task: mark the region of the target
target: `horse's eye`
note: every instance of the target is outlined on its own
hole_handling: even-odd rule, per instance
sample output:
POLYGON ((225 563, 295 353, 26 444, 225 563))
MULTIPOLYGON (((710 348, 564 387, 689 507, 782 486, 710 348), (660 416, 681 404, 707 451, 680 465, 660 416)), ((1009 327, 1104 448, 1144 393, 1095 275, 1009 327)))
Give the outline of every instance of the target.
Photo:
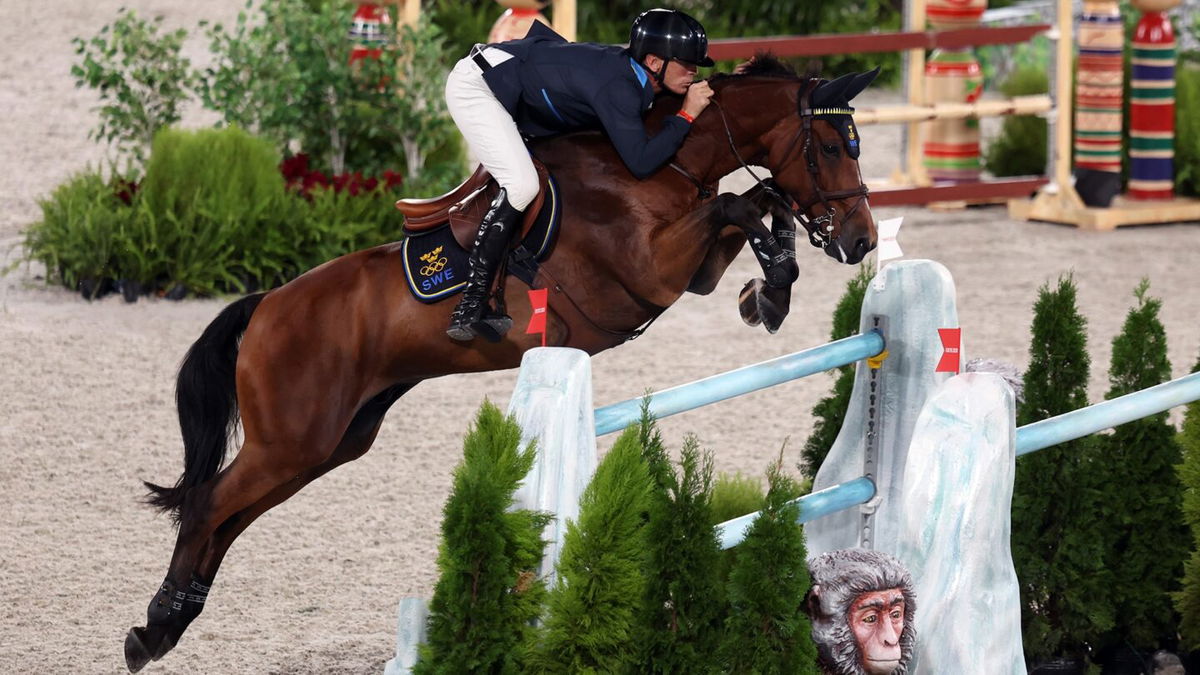
POLYGON ((839 149, 837 145, 833 144, 825 144, 821 147, 824 153, 829 156, 837 156, 839 153, 839 149))

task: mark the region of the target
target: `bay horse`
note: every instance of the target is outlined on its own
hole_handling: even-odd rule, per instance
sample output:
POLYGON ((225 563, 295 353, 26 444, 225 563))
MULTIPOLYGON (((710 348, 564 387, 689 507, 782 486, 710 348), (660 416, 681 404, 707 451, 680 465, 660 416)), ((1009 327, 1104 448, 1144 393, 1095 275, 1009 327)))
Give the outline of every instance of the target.
MULTIPOLYGON (((514 368, 540 338, 514 330, 498 342, 455 342, 444 335, 454 301, 422 304, 407 289, 396 243, 334 259, 269 292, 247 296, 225 307, 190 348, 178 373, 176 400, 184 444, 184 472, 173 487, 148 484, 151 505, 173 514, 179 530, 166 578, 149 605, 146 626, 130 628, 125 641, 126 664, 133 673, 170 651, 202 608, 219 566, 232 543, 254 520, 325 473, 368 452, 389 406, 421 381, 450 374, 514 368), (223 467, 227 445, 240 419, 244 439, 235 458, 223 467)), ((699 116, 672 164, 642 181, 632 177, 602 133, 588 132, 537 142, 531 149, 557 179, 564 206, 558 242, 542 265, 565 302, 551 303, 546 338, 549 345, 580 347, 591 353, 620 344, 687 292, 708 293, 749 238, 752 244, 774 241, 762 222, 762 198, 777 192, 806 227, 813 242, 841 263, 858 263, 875 245, 876 235, 857 161, 857 137, 848 142, 844 124, 821 114, 832 106, 848 114, 848 103, 876 74, 847 75, 834 81, 800 78, 769 56, 761 56, 739 73, 713 75, 714 102, 699 116), (711 195, 718 180, 749 163, 771 170, 773 185, 759 184, 750 196, 711 195)), ((508 284, 506 302, 516 326, 523 326, 532 313, 524 288, 508 284)), ((680 102, 664 99, 647 123, 674 113, 680 102)), ((794 268, 784 282, 796 280, 794 268)))

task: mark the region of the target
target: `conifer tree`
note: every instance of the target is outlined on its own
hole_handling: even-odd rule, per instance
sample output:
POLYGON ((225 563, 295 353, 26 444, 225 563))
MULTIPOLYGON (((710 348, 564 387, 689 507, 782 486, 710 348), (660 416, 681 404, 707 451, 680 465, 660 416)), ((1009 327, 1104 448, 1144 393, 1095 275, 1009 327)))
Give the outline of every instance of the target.
MULTIPOLYGON (((1182 510, 1184 518, 1192 533, 1192 550, 1185 564, 1181 590, 1174 595, 1176 609, 1180 615, 1180 633, 1186 645, 1190 648, 1200 647, 1200 400, 1187 405, 1182 429, 1178 437, 1182 454, 1182 462, 1178 469, 1183 491, 1182 510)), ((1200 373, 1200 359, 1191 371, 1200 373)))
POLYGON ((548 514, 512 509, 514 491, 533 465, 535 448, 520 449, 520 430, 513 417, 505 418, 497 407, 485 401, 464 441, 464 459, 455 470, 452 493, 443 510, 442 539, 437 563, 440 575, 431 601, 427 643, 421 648, 416 674, 523 673, 523 646, 531 642, 533 621, 539 616, 545 595, 544 583, 535 575, 543 554, 542 532, 549 520, 548 514))
POLYGON ((539 643, 530 656, 530 671, 538 673, 632 673, 637 661, 637 616, 645 589, 646 517, 651 491, 651 481, 636 429, 627 429, 601 462, 581 498, 578 522, 569 523, 558 568, 560 582, 548 595, 547 614, 539 643))
POLYGON ((739 553, 730 576, 729 590, 730 610, 720 651, 721 663, 730 673, 818 675, 816 648, 811 637, 811 624, 803 609, 805 596, 810 586, 803 532, 799 522, 799 505, 791 501, 799 488, 795 480, 783 474, 781 460, 769 467, 766 503, 738 547, 739 553))
MULTIPOLYGON (((1177 622, 1168 593, 1177 590, 1188 545, 1188 534, 1181 512, 1182 490, 1175 468, 1180 462, 1181 455, 1174 429, 1169 423, 1167 411, 1119 426, 1101 442, 1109 473, 1104 498, 1111 511, 1108 525, 1109 565, 1117 580, 1110 590, 1115 605, 1115 625, 1109 644, 1129 644, 1140 649, 1153 649, 1176 632, 1177 622)), ((1105 398, 1111 399, 1156 385, 1171 379, 1165 330, 1158 317, 1162 301, 1148 296, 1149 283, 1144 279, 1135 291, 1137 306, 1129 310, 1121 333, 1114 338, 1109 376, 1111 387, 1105 398)))
MULTIPOLYGON (((811 411, 815 420, 813 430, 802 451, 803 465, 799 467, 802 474, 813 478, 826 457, 842 427, 853 389, 855 365, 849 364, 835 369, 836 378, 831 395, 820 400, 811 411)), ((862 307, 867 287, 872 277, 869 267, 862 264, 855 276, 850 280, 834 311, 830 340, 835 341, 857 334, 859 329, 862 307)))
MULTIPOLYGON (((1012 508, 1012 553, 1021 591, 1023 639, 1027 662, 1030 666, 1054 657, 1078 657, 1084 653, 1086 644, 1113 624, 1104 563, 1104 523, 1096 515, 1099 474, 1094 439, 1085 438, 1037 451, 1017 459, 1012 508)), ((1016 412, 1018 427, 1086 406, 1090 362, 1086 348, 1086 322, 1076 309, 1076 288, 1071 277, 1064 277, 1053 290, 1048 283, 1039 288, 1031 330, 1030 361, 1024 376, 1024 397, 1016 412)))
POLYGON ((711 454, 702 452, 695 437, 689 435, 683 445, 678 473, 671 466, 657 428, 644 405, 640 434, 653 482, 647 529, 646 589, 640 620, 640 660, 634 672, 686 675, 703 675, 717 670, 715 655, 720 636, 720 624, 724 593, 718 578, 719 542, 716 537, 711 507, 712 477, 711 454))

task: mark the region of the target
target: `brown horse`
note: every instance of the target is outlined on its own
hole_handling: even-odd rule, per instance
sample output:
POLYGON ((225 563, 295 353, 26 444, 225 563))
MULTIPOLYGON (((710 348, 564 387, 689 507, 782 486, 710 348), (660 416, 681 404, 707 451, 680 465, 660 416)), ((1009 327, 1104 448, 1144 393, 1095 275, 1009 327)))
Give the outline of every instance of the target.
MULTIPOLYGON (((422 305, 408 291, 396 243, 333 259, 271 292, 244 297, 224 309, 189 350, 178 375, 177 405, 185 446, 185 471, 173 487, 152 486, 151 504, 176 515, 179 535, 165 580, 149 605, 147 626, 131 628, 124 644, 131 672, 171 650, 200 610, 228 547, 255 519, 331 469, 363 455, 371 447, 388 407, 420 381, 449 374, 513 368, 540 339, 515 329, 499 342, 455 343, 444 335, 453 301, 422 305), (239 417, 245 437, 237 456, 222 469, 228 442, 239 417)), ((722 177, 749 163, 768 168, 815 243, 840 262, 855 263, 874 247, 876 235, 857 163, 857 138, 844 108, 875 74, 842 77, 834 82, 800 79, 768 57, 757 59, 743 74, 714 76, 714 103, 698 119, 673 163, 642 182, 631 176, 602 134, 583 133, 540 142, 533 151, 557 178, 565 211, 559 239, 542 268, 555 281, 547 332, 547 344, 582 347, 593 353, 620 343, 687 292, 708 293, 748 238, 761 246, 769 280, 779 259, 771 234, 761 223, 762 210, 735 194, 712 198, 709 190, 722 177)), ((506 302, 517 326, 524 326, 532 311, 519 284, 509 283, 506 302)), ((772 193, 765 185, 752 191, 757 201, 772 193)), ((655 115, 674 113, 664 100, 655 115)), ((783 282, 796 279, 792 268, 783 282)))

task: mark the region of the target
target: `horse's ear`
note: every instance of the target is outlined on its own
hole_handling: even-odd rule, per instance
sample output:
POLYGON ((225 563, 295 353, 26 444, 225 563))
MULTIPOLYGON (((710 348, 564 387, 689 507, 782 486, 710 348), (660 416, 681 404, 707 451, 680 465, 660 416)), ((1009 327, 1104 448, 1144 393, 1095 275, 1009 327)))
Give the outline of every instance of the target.
POLYGON ((816 107, 838 107, 848 100, 843 94, 852 83, 855 74, 851 73, 839 77, 831 81, 821 81, 811 94, 811 106, 816 107))
POLYGON ((881 67, 877 67, 871 71, 845 76, 851 78, 844 92, 847 103, 864 90, 878 75, 881 67))

